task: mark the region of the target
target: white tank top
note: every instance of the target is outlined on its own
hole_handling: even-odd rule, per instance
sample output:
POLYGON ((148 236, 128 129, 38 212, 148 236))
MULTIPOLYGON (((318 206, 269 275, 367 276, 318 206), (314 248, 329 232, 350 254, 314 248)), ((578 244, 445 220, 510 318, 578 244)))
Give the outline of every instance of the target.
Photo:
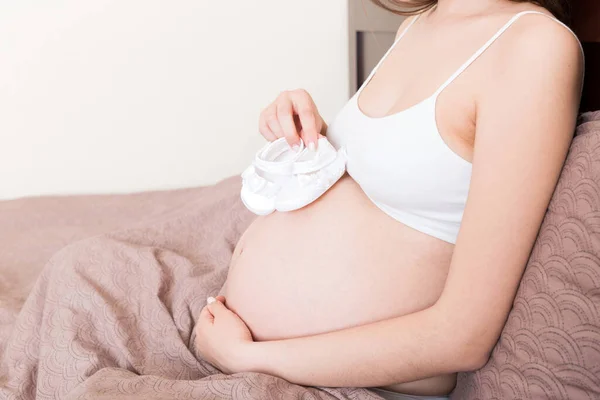
MULTIPOLYGON (((472 165, 451 150, 442 139, 437 126, 435 110, 438 95, 462 73, 518 19, 525 14, 545 14, 535 11, 525 11, 515 15, 432 95, 419 103, 403 111, 385 117, 373 118, 363 114, 358 105, 358 99, 364 87, 369 83, 381 64, 418 18, 414 18, 374 69, 363 85, 339 113, 328 129, 327 136, 337 149, 344 148, 348 156, 347 172, 357 182, 368 197, 383 211, 398 221, 421 232, 453 244, 456 242, 466 203, 470 185, 472 165)), ((553 18, 557 22, 569 29, 559 21, 553 18)))

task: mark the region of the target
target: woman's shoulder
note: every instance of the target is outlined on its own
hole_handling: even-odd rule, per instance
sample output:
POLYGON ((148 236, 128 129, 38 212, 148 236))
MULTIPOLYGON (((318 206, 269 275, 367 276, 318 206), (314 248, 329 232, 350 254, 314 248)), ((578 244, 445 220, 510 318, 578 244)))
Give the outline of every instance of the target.
MULTIPOLYGON (((548 11, 540 7, 516 11, 512 16, 519 16, 505 33, 506 37, 498 55, 495 59, 499 62, 497 67, 505 71, 519 71, 523 75, 540 73, 540 70, 562 72, 569 70, 573 71, 572 77, 575 78, 583 73, 583 53, 581 44, 572 30, 557 19, 548 11)), ((511 16, 507 16, 506 21, 510 20, 511 16)))
POLYGON ((421 14, 417 14, 415 15, 407 16, 402 22, 399 27, 396 33, 396 41, 404 31, 408 28, 409 24, 417 18, 421 14))
POLYGON ((502 27, 515 16, 520 15, 502 34, 494 44, 494 50, 488 54, 485 76, 494 79, 484 79, 480 87, 480 95, 478 99, 478 106, 492 105, 491 109, 514 106, 522 101, 540 105, 553 104, 558 108, 571 109, 571 101, 578 101, 581 92, 584 70, 584 62, 581 44, 574 33, 545 10, 534 9, 521 9, 498 17, 496 24, 498 28, 502 27), (569 105, 564 105, 568 98, 569 105), (533 13, 524 13, 528 11, 536 11, 533 13))
POLYGON ((520 12, 514 15, 519 15, 519 19, 513 23, 513 38, 517 39, 515 45, 528 50, 534 50, 537 48, 541 50, 552 48, 555 50, 582 54, 581 45, 575 33, 566 25, 560 21, 545 9, 539 10, 533 9, 520 12))

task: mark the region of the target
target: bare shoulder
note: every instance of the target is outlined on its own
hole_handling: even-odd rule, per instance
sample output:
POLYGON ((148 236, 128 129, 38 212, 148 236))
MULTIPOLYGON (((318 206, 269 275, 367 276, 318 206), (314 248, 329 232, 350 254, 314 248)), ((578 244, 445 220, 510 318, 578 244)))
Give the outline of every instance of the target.
POLYGON ((414 15, 408 17, 403 20, 398 29, 396 35, 396 39, 400 38, 399 37, 402 33, 408 26, 411 22, 412 20, 418 17, 418 15, 414 15))
POLYGON ((579 41, 569 29, 547 15, 537 14, 524 14, 509 28, 501 38, 498 51, 489 64, 492 79, 488 79, 481 85, 482 89, 478 102, 478 114, 491 116, 492 121, 502 117, 505 123, 515 125, 510 129, 504 131, 518 132, 517 126, 528 126, 527 132, 540 131, 570 140, 572 133, 572 122, 576 116, 580 100, 583 75, 583 55, 579 41), (534 120, 527 117, 533 115, 545 116, 534 120), (542 128, 534 128, 535 124, 546 125, 542 128))
POLYGON ((505 43, 504 67, 512 71, 519 70, 524 74, 539 74, 541 69, 550 74, 559 74, 576 80, 583 72, 583 55, 580 44, 576 36, 565 26, 555 20, 548 14, 536 14, 524 14, 512 26, 509 43, 505 43))

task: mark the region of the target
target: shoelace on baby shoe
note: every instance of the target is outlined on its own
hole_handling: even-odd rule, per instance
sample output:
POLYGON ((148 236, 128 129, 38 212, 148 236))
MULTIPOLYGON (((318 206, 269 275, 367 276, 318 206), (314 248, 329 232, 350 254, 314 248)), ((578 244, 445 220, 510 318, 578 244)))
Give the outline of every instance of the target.
POLYGON ((307 149, 302 141, 298 149, 292 149, 283 138, 270 143, 265 146, 256 154, 253 164, 246 169, 242 175, 243 184, 241 193, 242 199, 247 208, 259 215, 267 215, 275 210, 284 211, 291 211, 304 207, 318 198, 337 182, 344 172, 346 161, 345 151, 338 152, 324 137, 320 139, 316 150, 307 149))
POLYGON ((320 138, 316 151, 305 149, 304 151, 293 164, 292 172, 292 176, 282 184, 282 188, 278 193, 275 199, 275 206, 278 211, 293 211, 304 207, 313 202, 321 196, 335 184, 345 172, 346 162, 346 156, 345 151, 337 151, 326 138, 320 138))
POLYGON ((242 174, 242 183, 241 198, 246 207, 251 211, 259 215, 265 215, 269 214, 275 210, 275 197, 281 188, 281 183, 288 179, 292 172, 294 160, 296 160, 304 150, 304 145, 302 142, 298 149, 292 149, 283 137, 273 142, 266 144, 262 149, 257 152, 252 165, 247 168, 242 174))
POLYGON ((345 168, 339 167, 333 170, 326 172, 323 170, 319 170, 315 172, 304 174, 299 174, 297 178, 299 182, 302 186, 308 186, 312 184, 316 184, 318 186, 323 188, 332 186, 337 180, 335 177, 343 175, 345 168))
POLYGON ((249 190, 254 193, 262 192, 267 197, 271 197, 275 195, 279 187, 279 185, 274 182, 269 181, 261 176, 257 174, 256 170, 254 166, 250 166, 250 167, 246 169, 242 175, 242 184, 248 187, 249 190))
POLYGON ((254 167, 269 174, 284 175, 288 175, 292 173, 293 165, 295 161, 306 149, 303 141, 301 140, 298 148, 295 150, 290 147, 285 138, 280 138, 264 146, 256 155, 253 164, 254 167), (284 154, 286 154, 288 158, 281 160, 276 160, 284 154))

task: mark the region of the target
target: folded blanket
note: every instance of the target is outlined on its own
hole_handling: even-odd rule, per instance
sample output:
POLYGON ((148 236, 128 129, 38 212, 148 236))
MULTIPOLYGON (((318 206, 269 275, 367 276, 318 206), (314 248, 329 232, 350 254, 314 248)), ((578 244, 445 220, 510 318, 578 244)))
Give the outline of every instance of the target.
POLYGON ((43 267, 54 253, 69 244, 83 239, 125 228, 131 228, 137 225, 145 226, 154 220, 163 218, 191 203, 196 203, 210 187, 197 188, 119 195, 59 196, 20 199, 8 201, 0 201, 0 357, 15 320, 43 267))
POLYGON ((19 315, 0 359, 0 398, 7 399, 270 399, 380 399, 367 389, 304 388, 271 376, 252 373, 224 375, 194 354, 192 331, 199 313, 209 295, 216 295, 224 282, 232 252, 241 234, 253 218, 243 207, 239 199, 239 180, 233 179, 202 191, 197 201, 189 202, 129 229, 90 238, 70 245, 53 256, 42 271, 19 315))

